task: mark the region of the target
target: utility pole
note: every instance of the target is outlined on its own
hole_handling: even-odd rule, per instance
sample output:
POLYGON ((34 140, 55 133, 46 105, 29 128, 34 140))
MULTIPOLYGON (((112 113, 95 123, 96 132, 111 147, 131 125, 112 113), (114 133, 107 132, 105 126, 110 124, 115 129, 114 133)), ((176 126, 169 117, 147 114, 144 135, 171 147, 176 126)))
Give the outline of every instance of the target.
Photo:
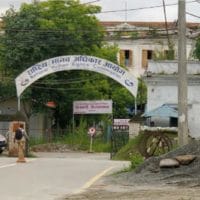
POLYGON ((163 7, 165 22, 165 28, 167 33, 167 37, 169 50, 170 50, 171 44, 169 36, 168 26, 167 22, 167 18, 166 9, 165 0, 163 0, 163 7))
POLYGON ((188 106, 187 99, 187 68, 186 47, 186 26, 185 5, 185 0, 179 0, 178 3, 178 141, 180 146, 184 145, 188 143, 188 129, 187 104, 188 106))

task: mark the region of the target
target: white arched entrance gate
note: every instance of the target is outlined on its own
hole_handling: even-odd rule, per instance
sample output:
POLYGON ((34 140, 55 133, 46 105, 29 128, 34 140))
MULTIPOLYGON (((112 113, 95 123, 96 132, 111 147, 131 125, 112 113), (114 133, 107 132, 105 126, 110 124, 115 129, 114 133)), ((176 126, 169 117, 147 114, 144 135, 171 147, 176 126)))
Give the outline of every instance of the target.
POLYGON ((73 55, 69 56, 62 56, 49 59, 45 60, 34 65, 27 69, 18 76, 17 76, 15 80, 17 92, 18 102, 18 110, 20 110, 20 97, 24 90, 33 83, 39 79, 50 74, 55 73, 60 71, 75 70, 82 70, 93 71, 98 73, 103 74, 113 79, 118 82, 130 91, 131 94, 136 97, 137 96, 138 80, 131 74, 126 70, 115 64, 107 60, 96 57, 83 55, 73 55))

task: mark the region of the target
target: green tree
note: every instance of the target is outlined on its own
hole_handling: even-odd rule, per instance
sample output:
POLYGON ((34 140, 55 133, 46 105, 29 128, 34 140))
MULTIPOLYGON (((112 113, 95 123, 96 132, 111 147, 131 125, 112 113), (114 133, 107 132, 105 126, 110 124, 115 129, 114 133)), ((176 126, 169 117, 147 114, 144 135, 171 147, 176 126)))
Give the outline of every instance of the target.
POLYGON ((128 108, 130 108, 134 106, 134 97, 124 88, 120 87, 120 88, 114 90, 112 94, 113 104, 114 114, 114 118, 127 118, 129 117, 128 108))
MULTIPOLYGON (((30 4, 22 4, 20 10, 16 11, 12 8, 8 10, 3 18, 3 22, 5 33, 0 36, 0 49, 1 71, 8 75, 14 79, 17 75, 37 62, 53 57, 64 55, 74 55, 80 54, 97 56, 117 63, 117 59, 116 55, 118 50, 116 46, 110 46, 103 42, 104 34, 102 27, 94 14, 100 11, 100 7, 87 4, 82 4, 77 0, 71 0, 59 1, 50 0, 43 2, 37 2, 30 4)), ((118 115, 124 116, 123 110, 126 114, 122 107, 127 105, 133 103, 133 99, 128 92, 117 83, 110 79, 102 75, 90 72, 80 71, 67 71, 50 75, 44 78, 39 80, 33 84, 23 93, 22 100, 28 101, 33 107, 26 112, 29 117, 31 111, 38 112, 44 111, 47 112, 46 102, 54 100, 58 105, 55 112, 57 122, 64 128, 70 120, 72 116, 72 104, 73 100, 98 99, 109 99, 114 98, 115 103, 120 105, 121 109, 118 111, 118 115)), ((14 80, 12 83, 14 88, 14 80)))
POLYGON ((140 107, 144 106, 146 104, 147 100, 147 89, 146 85, 142 79, 138 79, 139 82, 138 87, 137 101, 137 105, 140 105, 140 107))
POLYGON ((194 54, 195 57, 200 60, 200 37, 199 37, 196 42, 194 54))
POLYGON ((5 33, 1 38, 1 43, 2 43, 0 56, 2 63, 3 70, 10 71, 13 75, 17 75, 25 69, 38 62, 45 59, 57 56, 71 54, 86 54, 90 55, 102 46, 103 35, 102 28, 99 24, 97 19, 92 15, 100 10, 99 6, 94 6, 86 4, 80 4, 78 0, 54 1, 50 0, 44 2, 29 4, 23 4, 18 13, 12 8, 8 10, 3 18, 5 33))

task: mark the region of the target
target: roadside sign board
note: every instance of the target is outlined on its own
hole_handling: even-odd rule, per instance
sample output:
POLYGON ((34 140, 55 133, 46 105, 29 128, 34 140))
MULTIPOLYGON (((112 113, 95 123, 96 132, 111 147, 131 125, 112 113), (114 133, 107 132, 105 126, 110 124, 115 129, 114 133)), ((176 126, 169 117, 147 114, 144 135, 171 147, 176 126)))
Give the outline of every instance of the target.
POLYGON ((74 101, 73 104, 73 113, 76 114, 112 114, 112 100, 100 100, 98 101, 74 101))
POLYGON ((113 130, 129 130, 129 123, 130 119, 114 119, 113 124, 113 130))

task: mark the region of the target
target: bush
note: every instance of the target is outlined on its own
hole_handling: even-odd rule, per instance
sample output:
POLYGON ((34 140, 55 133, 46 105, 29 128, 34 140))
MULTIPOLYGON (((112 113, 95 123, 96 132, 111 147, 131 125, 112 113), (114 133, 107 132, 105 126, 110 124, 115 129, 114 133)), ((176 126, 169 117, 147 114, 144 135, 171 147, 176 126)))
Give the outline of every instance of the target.
POLYGON ((45 139, 41 137, 36 137, 38 138, 34 137, 30 137, 29 141, 29 145, 32 146, 41 144, 45 144, 46 142, 46 140, 45 139))
POLYGON ((141 154, 137 153, 133 155, 130 155, 131 164, 130 168, 133 169, 134 169, 144 162, 144 159, 141 154))
POLYGON ((139 134, 138 136, 134 138, 129 140, 128 144, 122 147, 116 154, 113 159, 118 160, 124 160, 131 161, 131 157, 135 155, 136 154, 140 154, 138 148, 138 147, 144 136, 142 135, 144 134, 139 134))

